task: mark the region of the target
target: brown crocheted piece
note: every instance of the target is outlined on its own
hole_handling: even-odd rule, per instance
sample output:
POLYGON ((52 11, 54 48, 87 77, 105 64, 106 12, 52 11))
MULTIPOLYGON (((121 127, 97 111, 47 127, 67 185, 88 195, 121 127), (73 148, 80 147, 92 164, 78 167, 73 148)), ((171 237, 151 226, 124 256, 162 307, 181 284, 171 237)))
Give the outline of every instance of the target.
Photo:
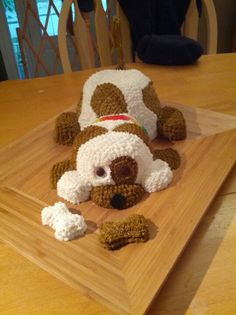
POLYGON ((110 250, 118 249, 130 243, 146 242, 149 238, 148 222, 143 215, 133 214, 128 217, 124 220, 119 222, 108 221, 102 224, 100 230, 99 241, 101 242, 102 246, 110 250))
POLYGON ((153 153, 154 160, 159 159, 163 160, 163 161, 167 162, 171 169, 175 169, 179 168, 179 167, 181 163, 181 159, 179 153, 175 150, 171 148, 169 148, 167 149, 159 150, 155 150, 151 153, 153 153))
POLYGON ((118 61, 118 63, 116 69, 119 70, 125 70, 126 67, 125 66, 124 58, 122 44, 122 40, 121 29, 120 20, 118 17, 114 16, 113 18, 112 25, 112 29, 111 29, 113 41, 113 48, 115 48, 117 53, 118 61))
POLYGON ((151 82, 142 90, 143 100, 143 101, 147 108, 151 110, 154 113, 158 115, 159 115, 160 109, 160 102, 157 95, 155 90, 153 86, 153 82, 151 82))
POLYGON ((169 140, 182 140, 186 138, 186 125, 185 120, 182 113, 178 109, 170 107, 166 107, 162 108, 158 117, 157 126, 158 135, 163 136, 163 137, 168 139, 169 140))
POLYGON ((138 170, 138 166, 136 161, 130 157, 128 156, 121 156, 123 157, 119 157, 112 161, 111 166, 110 164, 111 174, 113 179, 117 185, 126 184, 134 184, 137 176, 138 170))
POLYGON ((113 129, 113 131, 122 132, 128 132, 128 133, 136 135, 143 140, 144 143, 149 147, 150 147, 150 140, 147 133, 141 127, 136 124, 132 123, 125 123, 121 125, 120 125, 113 129))
POLYGON ((75 169, 76 167, 76 160, 78 151, 80 146, 85 143, 91 139, 100 135, 107 133, 108 131, 106 128, 98 126, 92 125, 87 127, 84 130, 78 134, 75 139, 73 144, 71 160, 71 164, 75 169))
POLYGON ((80 126, 79 126, 77 114, 73 112, 63 112, 56 120, 54 133, 55 137, 55 141, 60 144, 67 145, 72 145, 73 142, 75 137, 80 131, 80 126))
POLYGON ((94 187, 91 192, 91 200, 98 205, 105 208, 114 208, 119 210, 131 207, 138 203, 142 198, 144 196, 145 192, 142 186, 137 184, 124 184, 119 186, 114 185, 94 187))
POLYGON ((127 113, 127 105, 125 101, 124 96, 120 89, 113 84, 111 83, 104 83, 97 86, 92 96, 91 101, 91 105, 94 111, 98 117, 108 115, 113 115, 123 113, 127 113))
POLYGON ((59 162, 53 165, 50 176, 50 180, 51 186, 54 190, 55 189, 57 185, 57 183, 61 176, 67 171, 75 169, 71 166, 71 164, 70 160, 65 160, 60 162, 59 162))
POLYGON ((83 93, 84 92, 81 92, 79 102, 78 100, 76 111, 77 117, 79 117, 81 113, 82 107, 83 93))

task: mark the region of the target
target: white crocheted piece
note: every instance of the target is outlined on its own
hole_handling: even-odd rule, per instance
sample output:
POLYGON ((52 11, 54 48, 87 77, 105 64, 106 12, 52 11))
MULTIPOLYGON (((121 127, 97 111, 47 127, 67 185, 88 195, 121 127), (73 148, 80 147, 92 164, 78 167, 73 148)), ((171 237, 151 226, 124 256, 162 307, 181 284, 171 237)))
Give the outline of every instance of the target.
POLYGON ((137 162, 138 168, 138 172, 135 183, 142 185, 147 192, 152 192, 166 188, 172 179, 172 172, 167 163, 160 160, 153 161, 153 157, 148 146, 136 135, 125 132, 113 132, 111 131, 103 135, 98 136, 81 145, 78 151, 77 158, 77 171, 67 171, 60 179, 57 186, 58 195, 73 203, 78 203, 87 200, 92 187, 107 185, 116 185, 112 178, 110 166, 113 160, 119 157, 128 156, 132 158, 137 162), (103 176, 97 176, 96 170, 102 167, 105 171, 103 176))
POLYGON ((164 189, 169 185, 172 180, 173 176, 173 174, 168 164, 160 159, 156 159, 158 160, 153 161, 150 166, 146 171, 142 179, 142 185, 146 191, 150 193, 158 191, 164 189))
POLYGON ((41 216, 42 224, 44 225, 48 225, 53 228, 53 224, 58 216, 60 217, 61 216, 67 214, 69 210, 68 209, 66 205, 62 202, 58 202, 53 205, 54 206, 49 206, 42 209, 41 216))
POLYGON ((84 85, 83 92, 83 97, 82 102, 81 113, 79 117, 79 123, 82 130, 87 126, 92 124, 97 117, 91 106, 91 99, 95 90, 98 85, 105 83, 110 83, 114 84, 118 88, 119 88, 123 95, 127 105, 127 113, 135 118, 147 129, 150 139, 154 139, 157 135, 157 117, 155 113, 154 113, 145 106, 143 99, 142 90, 149 84, 151 80, 141 72, 134 69, 129 70, 106 70, 100 71, 90 76, 84 85))
MULTIPOLYGON (((104 127, 105 128, 110 131, 111 131, 117 127, 125 123, 134 123, 131 120, 127 121, 116 119, 118 120, 106 120, 93 123, 94 126, 104 127)), ((127 113, 120 113, 122 114, 118 114, 121 115, 127 115, 127 113)), ((106 116, 107 117, 109 117, 109 115, 106 116)), ((113 116, 114 115, 110 115, 111 116, 113 116)), ((102 117, 104 117, 103 115, 102 117)))
POLYGON ((69 201, 74 204, 78 204, 89 199, 91 188, 88 178, 86 178, 86 176, 81 175, 80 172, 74 171, 68 171, 63 174, 57 183, 57 194, 61 197, 68 201, 69 201))
POLYGON ((42 225, 48 225, 55 230, 55 238, 61 241, 66 241, 71 240, 75 238, 84 234, 87 228, 87 226, 83 217, 83 216, 76 214, 72 214, 64 203, 58 202, 51 206, 43 208, 41 213, 42 225))

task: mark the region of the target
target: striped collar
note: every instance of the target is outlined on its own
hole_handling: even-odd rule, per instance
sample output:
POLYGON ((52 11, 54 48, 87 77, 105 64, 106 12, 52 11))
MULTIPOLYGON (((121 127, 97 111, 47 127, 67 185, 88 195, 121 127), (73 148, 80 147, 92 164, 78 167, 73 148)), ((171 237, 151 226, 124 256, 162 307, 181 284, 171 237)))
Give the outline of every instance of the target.
POLYGON ((110 115, 98 117, 95 121, 95 123, 105 121, 111 121, 122 120, 131 123, 133 123, 139 126, 140 127, 148 134, 148 133, 145 127, 138 122, 135 118, 129 115, 123 114, 119 114, 117 115, 110 115))

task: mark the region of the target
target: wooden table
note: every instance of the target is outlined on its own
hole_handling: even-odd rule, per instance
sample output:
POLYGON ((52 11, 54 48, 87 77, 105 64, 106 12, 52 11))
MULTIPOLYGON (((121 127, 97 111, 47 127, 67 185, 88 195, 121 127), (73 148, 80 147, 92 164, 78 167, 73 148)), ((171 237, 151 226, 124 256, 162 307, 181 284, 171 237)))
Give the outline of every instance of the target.
MULTIPOLYGON (((214 201, 155 301, 148 314, 236 314, 236 308, 236 216, 236 166, 214 200, 214 201)), ((79 294, 10 249, 0 242, 0 314, 112 314, 109 310, 79 294)), ((154 80, 160 99, 213 110, 236 116, 236 54, 203 56, 198 64, 186 67, 164 67, 139 64, 133 66, 143 71, 154 80)), ((1 82, 0 87, 1 120, 0 129, 0 145, 6 145, 17 139, 39 124, 66 109, 76 102, 80 93, 83 83, 94 70, 88 70, 75 73, 31 80, 1 82)))

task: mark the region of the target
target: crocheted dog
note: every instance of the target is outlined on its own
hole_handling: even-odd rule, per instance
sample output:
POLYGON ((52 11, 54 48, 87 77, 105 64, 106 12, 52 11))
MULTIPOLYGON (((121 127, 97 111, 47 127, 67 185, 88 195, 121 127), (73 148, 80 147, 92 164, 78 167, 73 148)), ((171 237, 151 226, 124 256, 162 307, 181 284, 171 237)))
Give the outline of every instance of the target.
POLYGON ((142 199, 145 192, 154 192, 166 188, 171 181, 173 176, 171 168, 168 164, 172 164, 172 168, 176 168, 179 163, 179 155, 173 150, 153 152, 150 141, 159 135, 171 140, 180 140, 186 137, 186 126, 182 113, 176 109, 169 107, 160 108, 160 103, 153 87, 151 80, 138 70, 105 70, 96 73, 87 80, 84 86, 77 113, 64 113, 56 120, 55 136, 58 143, 69 145, 73 143, 72 155, 70 159, 56 164, 52 169, 51 178, 53 186, 57 188, 58 195, 75 204, 91 199, 101 207, 123 209, 132 206, 142 199))

